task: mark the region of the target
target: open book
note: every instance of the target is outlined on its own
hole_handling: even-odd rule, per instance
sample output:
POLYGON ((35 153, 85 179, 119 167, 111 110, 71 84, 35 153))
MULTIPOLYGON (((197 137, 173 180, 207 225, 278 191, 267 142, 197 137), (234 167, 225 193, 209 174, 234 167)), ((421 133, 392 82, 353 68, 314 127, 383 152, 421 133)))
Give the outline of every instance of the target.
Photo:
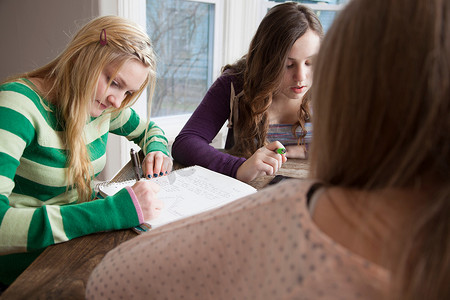
MULTIPOLYGON (((140 179, 143 180, 150 180, 159 184, 161 188, 157 196, 164 202, 164 206, 159 217, 149 221, 135 229, 137 231, 144 231, 190 216, 212 209, 222 206, 228 203, 250 194, 256 192, 256 189, 249 185, 234 178, 210 170, 199 166, 193 166, 173 171, 169 175, 152 179, 140 179)), ((105 183, 98 185, 99 191, 104 197, 114 194, 126 186, 132 186, 136 180, 129 180, 129 181, 105 183)))

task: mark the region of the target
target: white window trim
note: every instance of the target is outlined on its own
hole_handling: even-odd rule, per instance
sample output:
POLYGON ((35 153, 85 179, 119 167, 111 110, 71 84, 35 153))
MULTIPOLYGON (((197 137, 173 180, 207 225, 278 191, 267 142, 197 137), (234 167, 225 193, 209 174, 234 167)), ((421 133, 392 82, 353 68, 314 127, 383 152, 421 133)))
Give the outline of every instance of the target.
MULTIPOLYGON (((345 5, 346 4, 337 4, 317 3, 300 3, 303 5, 313 10, 332 11, 338 11, 342 10, 345 5)), ((263 0, 264 4, 265 10, 266 11, 276 5, 281 4, 280 2, 276 2, 265 0, 263 0)))

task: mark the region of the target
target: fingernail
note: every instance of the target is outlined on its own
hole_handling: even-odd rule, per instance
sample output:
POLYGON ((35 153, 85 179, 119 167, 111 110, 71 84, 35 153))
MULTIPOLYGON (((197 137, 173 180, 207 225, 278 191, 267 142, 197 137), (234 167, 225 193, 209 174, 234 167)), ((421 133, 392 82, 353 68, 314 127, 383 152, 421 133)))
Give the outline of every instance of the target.
POLYGON ((154 175, 153 173, 153 177, 157 177, 159 175, 155 173, 154 175))
POLYGON ((168 174, 168 171, 165 171, 165 174, 168 174))
POLYGON ((159 175, 162 176, 165 174, 162 172, 160 172, 159 175))
POLYGON ((152 178, 152 177, 149 173, 147 176, 149 179, 152 178))

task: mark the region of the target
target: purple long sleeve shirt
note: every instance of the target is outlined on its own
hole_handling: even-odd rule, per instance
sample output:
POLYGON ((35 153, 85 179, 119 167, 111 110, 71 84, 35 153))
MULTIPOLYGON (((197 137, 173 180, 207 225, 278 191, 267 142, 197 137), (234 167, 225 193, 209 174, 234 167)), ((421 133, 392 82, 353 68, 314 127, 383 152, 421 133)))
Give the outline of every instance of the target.
MULTIPOLYGON (((233 156, 214 148, 210 144, 230 115, 230 106, 231 84, 232 82, 237 95, 242 89, 242 83, 236 76, 228 74, 225 72, 212 85, 199 105, 174 141, 172 148, 172 155, 175 160, 180 163, 187 166, 192 165, 199 165, 220 173, 230 176, 235 177, 238 169, 245 161, 245 158, 233 156)), ((228 132, 227 141, 233 141, 232 130, 228 132)))

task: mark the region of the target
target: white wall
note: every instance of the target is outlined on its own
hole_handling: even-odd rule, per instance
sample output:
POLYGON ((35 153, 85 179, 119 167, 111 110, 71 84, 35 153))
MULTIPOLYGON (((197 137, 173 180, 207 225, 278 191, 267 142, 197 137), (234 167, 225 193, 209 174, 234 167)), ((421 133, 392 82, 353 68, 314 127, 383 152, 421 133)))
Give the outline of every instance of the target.
POLYGON ((223 15, 224 13, 223 19, 225 20, 223 28, 223 50, 222 65, 234 63, 234 62, 242 57, 247 51, 252 38, 256 32, 258 26, 267 11, 267 8, 263 0, 224 0, 225 5, 223 15))

